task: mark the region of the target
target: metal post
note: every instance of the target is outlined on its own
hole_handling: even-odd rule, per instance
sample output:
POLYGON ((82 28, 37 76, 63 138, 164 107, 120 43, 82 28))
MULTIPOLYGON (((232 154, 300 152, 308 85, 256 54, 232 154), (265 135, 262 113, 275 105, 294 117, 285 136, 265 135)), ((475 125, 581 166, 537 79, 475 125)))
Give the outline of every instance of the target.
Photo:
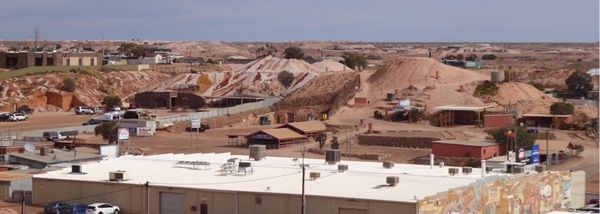
POLYGON ((305 156, 305 141, 303 141, 302 160, 302 189, 301 198, 302 202, 301 207, 301 214, 305 214, 305 207, 306 203, 305 194, 305 162, 304 164, 305 156))
POLYGON ((551 170, 548 168, 550 168, 550 164, 549 151, 549 132, 547 129, 546 134, 546 160, 547 170, 551 170))
POLYGON ((24 214, 25 214, 25 198, 24 194, 25 196, 25 191, 21 191, 22 193, 21 208, 21 213, 24 214))

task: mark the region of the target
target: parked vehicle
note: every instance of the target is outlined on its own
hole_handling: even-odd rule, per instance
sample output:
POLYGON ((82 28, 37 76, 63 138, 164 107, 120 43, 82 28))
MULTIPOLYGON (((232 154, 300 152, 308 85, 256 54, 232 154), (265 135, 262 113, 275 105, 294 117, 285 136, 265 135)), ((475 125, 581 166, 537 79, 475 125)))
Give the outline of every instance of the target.
POLYGON ((0 121, 8 121, 10 114, 9 112, 0 112, 0 121))
POLYGON ((93 109, 90 107, 82 106, 78 106, 74 108, 74 110, 75 114, 79 115, 86 114, 93 114, 95 113, 93 109))
POLYGON ((87 210, 87 205, 74 203, 70 204, 63 202, 52 202, 45 206, 43 211, 47 214, 86 214, 87 210))
POLYGON ((203 132, 211 128, 210 127, 210 126, 206 124, 202 123, 200 127, 198 128, 187 127, 186 130, 188 132, 203 132))
POLYGON ((63 140, 67 138, 67 136, 62 135, 62 133, 58 131, 48 131, 43 133, 43 138, 49 141, 63 140))
POLYGON ((157 125, 156 129, 158 130, 162 130, 167 129, 174 126, 174 123, 173 123, 169 121, 157 121, 157 125))
POLYGON ((21 106, 16 109, 16 112, 19 112, 25 114, 32 114, 34 111, 35 110, 28 107, 30 106, 24 105, 21 106))
POLYGON ((93 110, 95 114, 99 114, 104 112, 104 109, 100 107, 94 107, 93 110))
POLYGON ((82 126, 91 125, 98 125, 104 122, 102 121, 104 120, 93 118, 91 119, 86 122, 82 123, 82 126))
POLYGON ((86 214, 117 214, 120 212, 120 208, 116 206, 106 203, 96 203, 88 205, 86 214))
POLYGON ((13 112, 15 113, 11 113, 8 118, 8 121, 24 121, 28 119, 28 116, 22 113, 18 112, 13 112))

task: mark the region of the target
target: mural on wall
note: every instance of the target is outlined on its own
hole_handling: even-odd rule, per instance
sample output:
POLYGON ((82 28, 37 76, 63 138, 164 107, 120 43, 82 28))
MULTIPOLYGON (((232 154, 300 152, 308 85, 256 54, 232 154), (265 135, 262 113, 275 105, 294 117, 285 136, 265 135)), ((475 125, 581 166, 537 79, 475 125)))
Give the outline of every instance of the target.
POLYGON ((418 207, 419 213, 431 214, 440 213, 486 213, 490 214, 497 213, 542 213, 557 210, 566 210, 570 206, 572 185, 570 172, 547 172, 539 174, 525 175, 521 177, 510 179, 495 176, 484 179, 465 187, 453 189, 446 192, 440 193, 434 196, 426 197, 418 202, 418 207))

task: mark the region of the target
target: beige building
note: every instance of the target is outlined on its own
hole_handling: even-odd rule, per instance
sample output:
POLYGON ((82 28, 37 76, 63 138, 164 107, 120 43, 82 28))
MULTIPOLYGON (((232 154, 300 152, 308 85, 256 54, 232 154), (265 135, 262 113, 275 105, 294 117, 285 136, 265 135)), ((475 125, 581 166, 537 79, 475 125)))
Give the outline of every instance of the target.
MULTIPOLYGON (((301 213, 301 185, 302 177, 300 161, 296 158, 270 157, 257 161, 251 160, 246 156, 233 156, 227 153, 221 154, 167 154, 151 156, 126 156, 82 165, 80 173, 66 169, 33 176, 33 203, 42 205, 52 201, 63 201, 84 203, 105 202, 121 207, 121 213, 218 214, 301 213)), ((571 182, 571 175, 549 173, 505 174, 498 172, 482 173, 480 169, 472 169, 471 173, 448 174, 449 167, 403 164, 387 167, 381 163, 348 161, 329 165, 323 159, 306 159, 306 213, 360 214, 415 213, 433 213, 443 210, 450 212, 456 209, 452 200, 478 201, 482 203, 463 204, 458 208, 465 209, 472 205, 475 212, 492 207, 498 211, 520 209, 502 197, 518 199, 529 195, 516 192, 510 197, 498 194, 500 202, 490 202, 472 194, 452 199, 445 196, 460 190, 472 191, 480 185, 487 187, 498 185, 493 191, 499 191, 502 187, 510 188, 513 180, 520 185, 526 184, 530 178, 534 178, 533 193, 539 185, 544 190, 543 181, 550 182, 554 185, 571 182)), ((545 198, 545 202, 521 211, 542 210, 558 207, 558 203, 573 204, 577 197, 571 195, 583 194, 582 187, 571 186, 564 190, 550 186, 549 194, 557 197, 545 198)))
POLYGON ((31 52, 22 51, 18 52, 0 52, 0 68, 9 68, 7 69, 24 68, 34 66, 93 66, 102 65, 102 54, 93 52, 31 52))

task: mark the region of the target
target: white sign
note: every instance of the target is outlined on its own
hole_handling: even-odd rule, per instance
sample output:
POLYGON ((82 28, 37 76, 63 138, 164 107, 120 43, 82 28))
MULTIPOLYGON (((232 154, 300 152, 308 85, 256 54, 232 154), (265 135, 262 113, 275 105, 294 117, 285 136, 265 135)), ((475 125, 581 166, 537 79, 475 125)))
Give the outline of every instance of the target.
POLYGON ((118 131, 118 140, 125 140, 129 139, 129 129, 127 128, 119 128, 118 131))
POLYGON ((100 155, 103 156, 111 158, 118 157, 119 155, 119 145, 117 144, 113 145, 104 145, 100 146, 100 155))
POLYGON ((518 158, 521 160, 525 159, 525 151, 524 149, 520 149, 518 154, 518 158))
POLYGON ((199 129, 201 126, 201 120, 199 119, 192 119, 191 122, 191 128, 194 129, 199 129))

